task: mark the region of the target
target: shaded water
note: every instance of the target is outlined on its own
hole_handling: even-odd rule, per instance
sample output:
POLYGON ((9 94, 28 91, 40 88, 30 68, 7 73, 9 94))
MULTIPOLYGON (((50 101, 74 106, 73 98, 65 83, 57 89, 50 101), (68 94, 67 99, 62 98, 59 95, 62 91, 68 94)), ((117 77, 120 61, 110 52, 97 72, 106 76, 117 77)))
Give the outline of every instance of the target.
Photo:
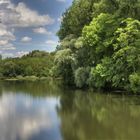
POLYGON ((89 92, 90 91, 71 90, 73 89, 64 88, 60 85, 52 81, 47 82, 0 82, 0 140, 140 140, 140 97, 138 96, 115 95, 89 92))

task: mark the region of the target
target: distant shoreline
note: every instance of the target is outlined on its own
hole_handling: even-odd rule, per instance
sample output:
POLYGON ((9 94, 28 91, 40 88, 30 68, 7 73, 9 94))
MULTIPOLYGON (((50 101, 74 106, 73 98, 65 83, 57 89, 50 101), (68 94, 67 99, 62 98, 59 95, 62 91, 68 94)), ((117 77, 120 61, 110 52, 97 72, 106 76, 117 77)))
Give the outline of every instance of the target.
POLYGON ((0 80, 5 81, 33 81, 46 80, 50 79, 52 77, 44 77, 30 76, 18 76, 16 77, 4 77, 0 78, 0 80))

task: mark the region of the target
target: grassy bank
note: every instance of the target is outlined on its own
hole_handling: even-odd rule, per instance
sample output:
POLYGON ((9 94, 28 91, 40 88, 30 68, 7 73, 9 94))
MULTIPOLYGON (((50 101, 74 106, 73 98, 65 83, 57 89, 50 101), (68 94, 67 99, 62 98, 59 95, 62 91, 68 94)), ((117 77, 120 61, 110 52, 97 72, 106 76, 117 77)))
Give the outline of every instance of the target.
POLYGON ((22 76, 18 76, 16 77, 4 77, 0 78, 1 80, 8 81, 33 81, 42 80, 46 80, 50 78, 51 77, 44 77, 30 76, 24 76, 26 77, 22 76))

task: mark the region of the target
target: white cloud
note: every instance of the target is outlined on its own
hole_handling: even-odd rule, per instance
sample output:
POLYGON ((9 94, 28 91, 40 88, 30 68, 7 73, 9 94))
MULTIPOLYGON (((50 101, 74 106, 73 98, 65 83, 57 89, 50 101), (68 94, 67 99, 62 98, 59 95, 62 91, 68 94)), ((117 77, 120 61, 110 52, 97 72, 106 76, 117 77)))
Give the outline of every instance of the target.
POLYGON ((8 37, 13 40, 14 38, 15 40, 15 38, 12 32, 10 32, 6 26, 4 24, 0 23, 0 37, 6 37, 4 36, 8 37))
POLYGON ((66 0, 57 0, 55 1, 62 2, 66 2, 66 0))
POLYGON ((30 9, 22 2, 18 3, 18 5, 16 6, 9 1, 5 5, 3 1, 0 6, 1 10, 0 11, 1 15, 1 19, 2 23, 3 23, 9 26, 16 27, 34 27, 47 25, 52 24, 54 23, 54 19, 52 19, 49 15, 45 14, 47 15, 38 15, 40 14, 36 11, 30 9))
POLYGON ((9 52, 4 52, 0 51, 0 55, 1 54, 3 58, 8 58, 6 57, 10 58, 9 57, 15 58, 16 57, 21 57, 29 53, 28 51, 19 51, 15 53, 9 52))
POLYGON ((20 51, 16 53, 15 56, 17 57, 21 57, 28 54, 30 52, 26 51, 20 51))
POLYGON ((42 27, 37 28, 33 29, 33 32, 40 34, 52 35, 51 34, 53 33, 48 31, 44 28, 42 27))
POLYGON ((6 40, 0 40, 0 46, 4 46, 4 45, 8 44, 8 41, 6 40))
MULTIPOLYGON (((7 53, 9 52, 1 54, 3 58, 15 57, 14 56, 14 54, 12 53, 7 53)), ((0 118, 1 116, 1 110, 0 112, 0 118)))
POLYGON ((57 46, 58 44, 58 42, 51 40, 47 40, 45 43, 48 45, 53 46, 57 46))
MULTIPOLYGON (((15 40, 15 36, 10 32, 6 30, 5 29, 5 34, 1 35, 0 36, 0 40, 3 41, 14 41, 15 40)), ((0 35, 2 33, 0 28, 0 35)), ((4 32, 3 31, 3 33, 4 33, 4 32)))
POLYGON ((3 5, 1 4, 5 4, 9 3, 9 0, 0 0, 0 4, 3 5))
POLYGON ((24 43, 29 42, 33 39, 27 36, 26 36, 22 38, 21 37, 21 42, 26 42, 24 43))
POLYGON ((11 50, 15 49, 14 45, 10 42, 15 40, 15 36, 13 34, 13 30, 8 28, 8 26, 7 28, 5 24, 4 26, 1 22, 0 25, 0 50, 11 50))
POLYGON ((58 22, 62 22, 63 21, 63 17, 62 16, 57 19, 58 22))
POLYGON ((0 44, 0 50, 15 50, 16 48, 12 43, 8 43, 8 44, 1 46, 0 44))
MULTIPOLYGON (((16 5, 15 5, 10 1, 12 0, 0 0, 0 50, 6 50, 15 49, 14 45, 11 43, 16 40, 15 34, 14 36, 14 31, 15 29, 21 27, 19 28, 32 27, 37 27, 35 28, 42 26, 49 25, 54 23, 54 19, 53 19, 48 15, 47 14, 41 15, 36 11, 29 8, 22 2, 21 2, 16 5)), ((22 39, 23 42, 27 42, 31 41, 31 38, 27 38, 27 37, 22 39)), ((41 29, 40 33, 44 33, 48 34, 51 33, 46 30, 46 32, 41 29)))
POLYGON ((50 97, 46 98, 40 98, 39 100, 30 96, 15 95, 14 93, 10 92, 6 93, 8 94, 2 94, 0 101, 0 140, 8 140, 7 137, 11 140, 16 140, 18 135, 19 140, 20 139, 28 139, 33 136, 39 135, 42 129, 43 130, 49 132, 45 135, 50 136, 49 133, 51 130, 53 135, 54 132, 58 132, 58 139, 60 139, 59 133, 59 129, 56 129, 59 127, 60 123, 59 119, 57 119, 56 106, 60 105, 59 104, 59 100, 58 99, 54 99, 50 97), (23 110, 21 111, 19 113, 19 110, 23 110), (36 105, 35 103, 37 103, 37 107, 36 105), (12 103, 12 108, 11 106, 12 103))

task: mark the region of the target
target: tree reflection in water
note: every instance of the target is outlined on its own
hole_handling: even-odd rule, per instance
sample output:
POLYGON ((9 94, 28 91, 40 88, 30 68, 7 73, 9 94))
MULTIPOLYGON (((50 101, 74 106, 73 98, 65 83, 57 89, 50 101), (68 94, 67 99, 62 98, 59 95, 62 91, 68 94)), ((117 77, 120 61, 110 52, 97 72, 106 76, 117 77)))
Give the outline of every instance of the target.
POLYGON ((139 131, 140 127, 139 122, 140 124, 140 97, 138 96, 120 95, 108 93, 108 94, 92 92, 93 91, 76 90, 65 87, 65 89, 60 82, 49 80, 50 81, 38 82, 1 82, 0 85, 0 139, 7 140, 25 140, 35 140, 39 139, 44 140, 119 140, 131 140, 140 139, 140 135, 139 131))

